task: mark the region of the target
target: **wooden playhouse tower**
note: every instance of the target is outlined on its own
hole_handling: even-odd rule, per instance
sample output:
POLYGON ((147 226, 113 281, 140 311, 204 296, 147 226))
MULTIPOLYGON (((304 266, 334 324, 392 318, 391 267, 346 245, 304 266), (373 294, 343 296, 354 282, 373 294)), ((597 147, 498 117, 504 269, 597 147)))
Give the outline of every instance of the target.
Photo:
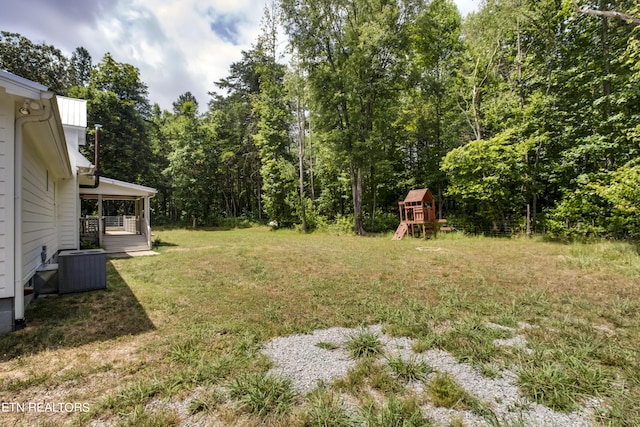
POLYGON ((421 231, 423 237, 426 238, 428 233, 436 235, 438 227, 438 222, 436 218, 436 213, 435 200, 429 188, 410 190, 403 202, 399 202, 400 223, 393 237, 393 240, 400 240, 406 235, 410 233, 413 238, 416 234, 416 225, 418 235, 421 231))

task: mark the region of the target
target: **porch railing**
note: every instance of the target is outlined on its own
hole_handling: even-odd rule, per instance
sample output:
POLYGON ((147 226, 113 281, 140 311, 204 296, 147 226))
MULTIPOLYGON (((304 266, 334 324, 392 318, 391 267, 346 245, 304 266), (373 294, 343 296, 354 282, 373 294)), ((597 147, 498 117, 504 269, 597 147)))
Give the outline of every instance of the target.
POLYGON ((137 234, 141 233, 140 220, 135 216, 125 215, 123 216, 104 216, 103 218, 105 231, 124 231, 137 234))
POLYGON ((86 242, 90 242, 94 244, 99 244, 99 218, 96 216, 89 216, 85 217, 80 217, 80 235, 81 241, 86 242))

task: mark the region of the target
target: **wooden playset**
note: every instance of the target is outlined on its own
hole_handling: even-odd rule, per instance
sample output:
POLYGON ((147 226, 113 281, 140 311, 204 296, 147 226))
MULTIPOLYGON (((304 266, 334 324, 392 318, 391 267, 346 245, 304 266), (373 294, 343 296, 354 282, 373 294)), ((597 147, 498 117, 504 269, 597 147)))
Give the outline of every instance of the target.
POLYGON ((393 240, 399 240, 409 233, 413 238, 420 234, 425 238, 429 235, 435 236, 440 226, 446 222, 446 220, 436 220, 436 211, 435 200, 430 190, 425 188, 425 189, 410 190, 403 202, 399 202, 400 223, 393 237, 393 240))

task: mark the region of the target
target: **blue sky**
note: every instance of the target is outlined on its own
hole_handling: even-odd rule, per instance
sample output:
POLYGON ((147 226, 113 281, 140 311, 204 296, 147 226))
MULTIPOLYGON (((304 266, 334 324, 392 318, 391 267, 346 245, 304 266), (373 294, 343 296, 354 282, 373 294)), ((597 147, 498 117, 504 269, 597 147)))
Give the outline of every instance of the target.
MULTIPOLYGON (((90 52, 94 63, 99 62, 105 53, 110 52, 117 61, 129 63, 139 68, 142 80, 148 85, 150 101, 159 103, 162 109, 170 109, 173 101, 186 91, 193 92, 203 109, 210 98, 207 93, 215 88, 213 83, 227 76, 230 64, 241 59, 241 51, 250 49, 257 37, 264 8, 269 0, 34 0, 17 2, 6 0, 0 0, 2 11, 0 15, 0 30, 20 33, 34 42, 52 44, 69 56, 76 47, 82 46, 90 52)), ((462 14, 477 10, 481 0, 455 0, 462 14)))

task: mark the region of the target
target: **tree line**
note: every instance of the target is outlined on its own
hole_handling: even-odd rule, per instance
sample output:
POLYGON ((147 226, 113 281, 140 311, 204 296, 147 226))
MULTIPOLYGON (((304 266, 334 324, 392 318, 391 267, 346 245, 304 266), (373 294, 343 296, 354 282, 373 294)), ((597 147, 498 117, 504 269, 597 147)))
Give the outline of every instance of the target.
MULTIPOLYGON (((635 1, 485 0, 478 11, 462 18, 452 0, 281 0, 266 7, 260 37, 213 87, 205 109, 189 91, 177 98, 169 112, 149 103, 147 87, 134 66, 118 62, 108 53, 95 65, 85 48, 78 48, 69 59, 53 46, 33 43, 19 34, 0 33, 0 67, 39 82, 61 94, 87 99, 89 121, 104 124, 101 167, 105 175, 158 188, 152 207, 156 221, 215 226, 243 219, 311 229, 333 222, 349 222, 356 233, 394 229, 398 223, 397 204, 411 188, 430 188, 437 200, 438 216, 469 232, 542 232, 561 238, 600 236, 635 238, 640 237, 640 12, 635 1)), ((92 159, 93 137, 90 129, 85 154, 92 159)))

